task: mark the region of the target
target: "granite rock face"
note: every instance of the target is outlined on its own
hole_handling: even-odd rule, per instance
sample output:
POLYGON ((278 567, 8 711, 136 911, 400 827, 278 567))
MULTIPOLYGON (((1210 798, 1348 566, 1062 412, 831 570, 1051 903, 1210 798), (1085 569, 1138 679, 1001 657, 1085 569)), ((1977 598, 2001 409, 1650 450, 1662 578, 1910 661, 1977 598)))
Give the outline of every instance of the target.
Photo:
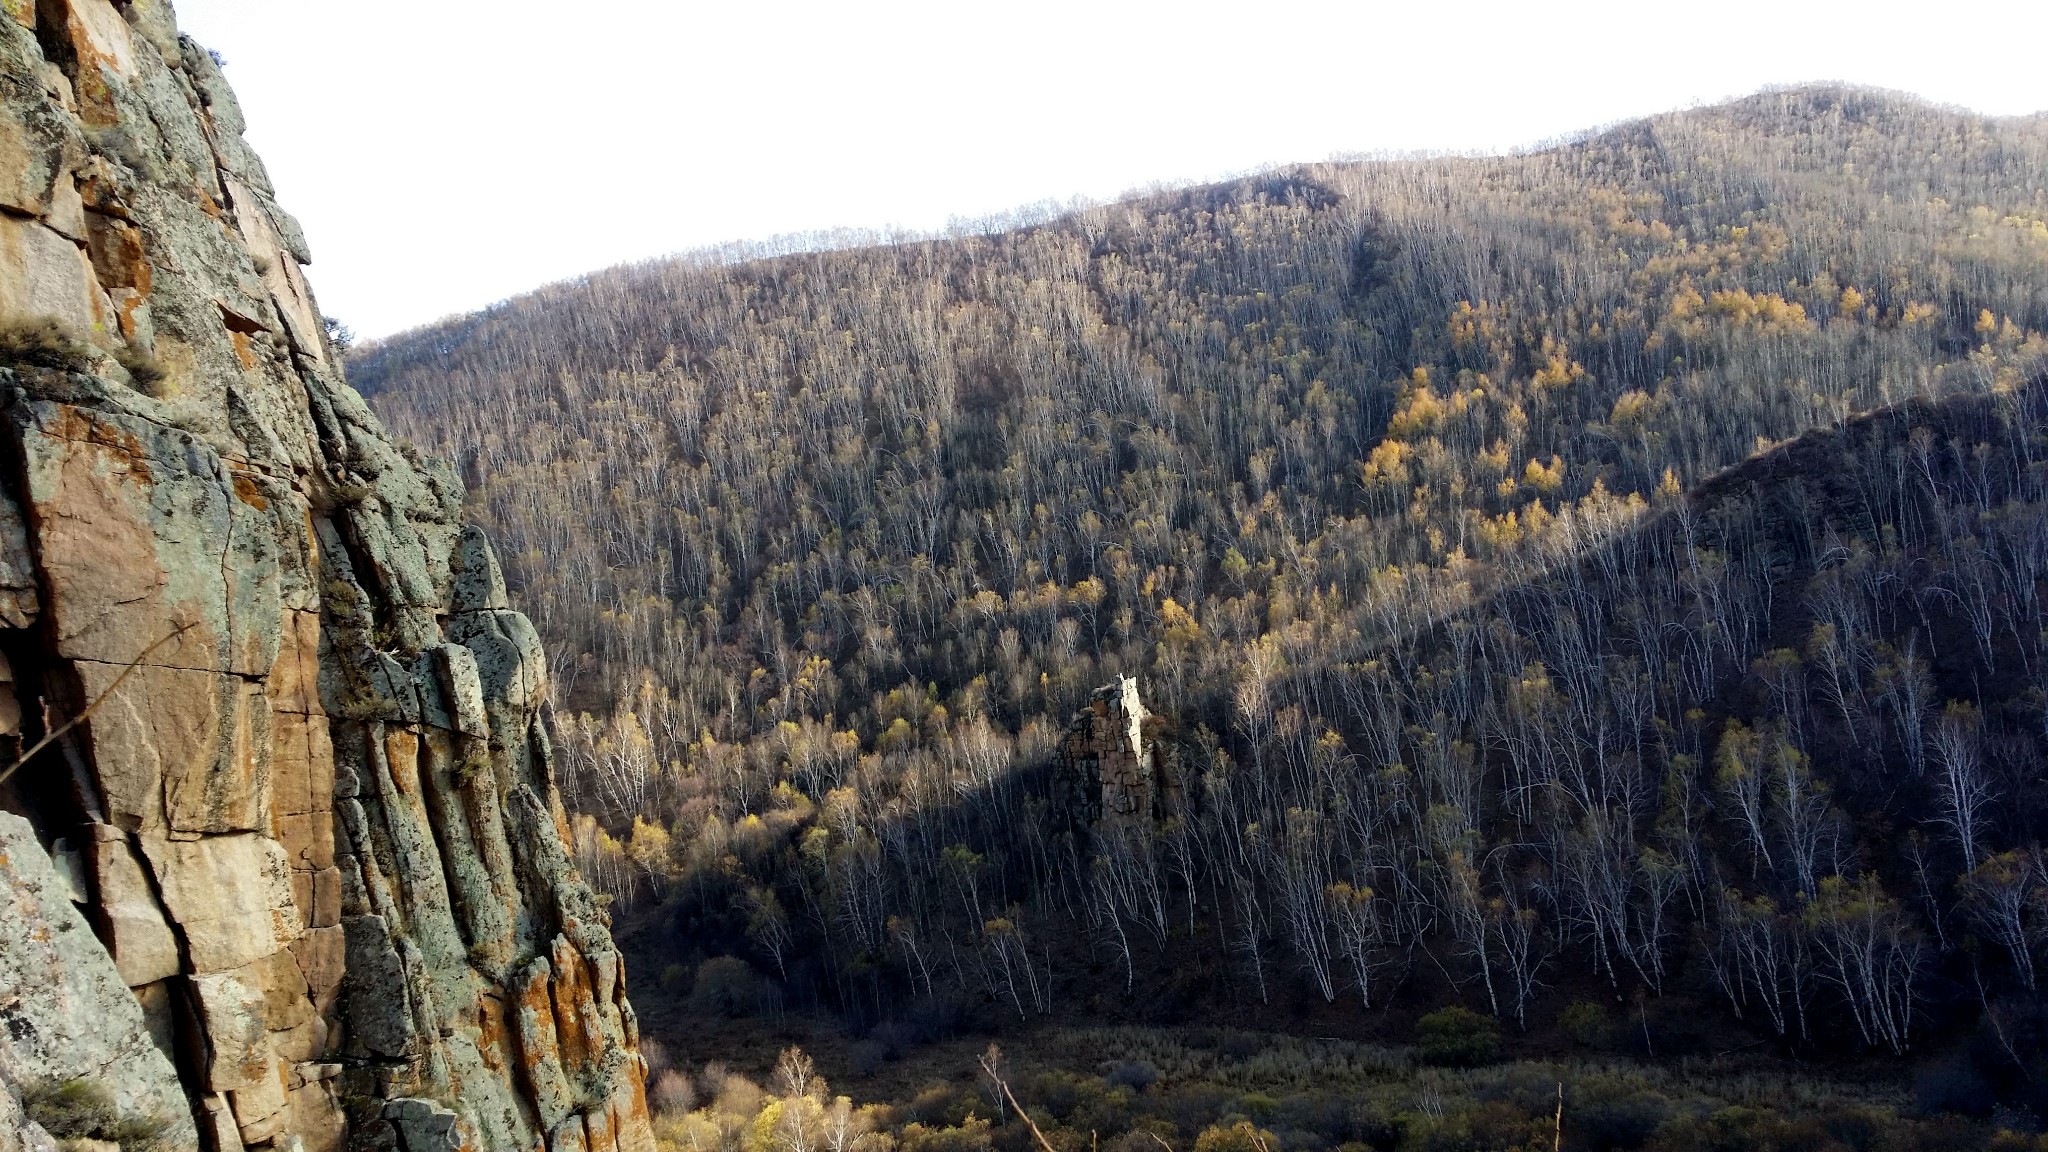
POLYGON ((652 1149, 634 1019, 604 912, 571 867, 540 709, 547 667, 532 625, 510 605, 488 540, 460 521, 461 490, 452 473, 393 442, 345 380, 301 271, 309 249, 241 135, 242 117, 213 57, 179 32, 165 0, 0 0, 0 764, 82 714, 0 786, 1 907, 0 1016, 33 999, 99 1029, 77 1045, 23 1045, 0 1027, 0 1148, 39 1140, 18 1104, 40 1084, 107 1079, 134 1109, 173 1111, 173 1145, 220 1149, 652 1149), (50 319, 69 345, 39 357, 6 335, 50 319), (81 1062, 104 1050, 134 1067, 81 1062), (22 924, 53 925, 16 942, 22 924))

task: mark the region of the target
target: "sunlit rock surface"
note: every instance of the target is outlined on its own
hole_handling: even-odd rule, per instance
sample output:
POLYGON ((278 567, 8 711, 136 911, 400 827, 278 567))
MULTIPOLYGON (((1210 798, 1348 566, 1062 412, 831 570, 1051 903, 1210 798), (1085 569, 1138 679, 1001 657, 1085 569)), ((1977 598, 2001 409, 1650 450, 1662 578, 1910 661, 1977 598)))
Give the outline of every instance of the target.
POLYGON ((1120 675, 1117 681, 1093 692, 1086 706, 1073 717, 1062 739, 1053 777, 1054 802, 1069 823, 1078 826, 1126 826, 1162 821, 1180 813, 1183 799, 1174 744, 1163 739, 1167 721, 1147 711, 1134 678, 1120 675))

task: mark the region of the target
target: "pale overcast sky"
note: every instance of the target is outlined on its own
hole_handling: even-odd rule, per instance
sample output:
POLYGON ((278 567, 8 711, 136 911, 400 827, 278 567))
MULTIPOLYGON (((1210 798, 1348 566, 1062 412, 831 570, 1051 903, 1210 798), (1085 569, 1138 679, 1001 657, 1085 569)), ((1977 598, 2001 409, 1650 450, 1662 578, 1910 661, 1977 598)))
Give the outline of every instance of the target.
POLYGON ((875 0, 550 0, 175 0, 185 30, 221 53, 284 205, 304 222, 316 258, 310 273, 324 309, 366 336, 383 335, 608 265, 729 241, 837 227, 927 229, 1048 199, 1109 198, 1134 188, 1358 151, 1511 148, 1621 119, 1746 93, 1765 85, 1835 79, 1892 88, 1998 115, 2048 110, 2048 2, 1999 0, 1968 5, 1729 0, 1711 4, 1594 0, 1449 3, 1285 0, 1218 5, 1196 0, 875 0))

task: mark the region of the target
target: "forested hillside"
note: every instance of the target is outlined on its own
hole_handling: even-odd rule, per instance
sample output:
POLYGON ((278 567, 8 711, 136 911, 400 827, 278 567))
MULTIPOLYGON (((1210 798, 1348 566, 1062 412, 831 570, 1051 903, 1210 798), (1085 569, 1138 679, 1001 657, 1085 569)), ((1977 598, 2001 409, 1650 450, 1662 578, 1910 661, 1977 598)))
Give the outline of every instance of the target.
POLYGON ((1121 202, 1011 231, 722 265, 685 259, 612 270, 358 351, 350 375, 395 429, 457 464, 555 661, 553 729, 584 874, 637 910, 699 1012, 820 1008, 892 1036, 1075 1011, 1173 1021, 1199 1006, 1308 1002, 1316 1030, 1367 1033, 1452 997, 1517 1027, 1551 1027, 1568 1002, 1599 1003, 1801 1056, 1916 1053, 1978 1035, 1967 1091, 2021 1100, 2041 1083, 2037 966, 2043 961, 2048 532, 2048 120, 1990 120, 1879 92, 1810 88, 1658 117, 1522 156, 1333 163, 1121 202), (1181 816, 1108 834, 1069 828, 1046 807, 1045 770, 1068 716, 1114 674, 1130 674, 1174 729, 1190 798, 1181 816))

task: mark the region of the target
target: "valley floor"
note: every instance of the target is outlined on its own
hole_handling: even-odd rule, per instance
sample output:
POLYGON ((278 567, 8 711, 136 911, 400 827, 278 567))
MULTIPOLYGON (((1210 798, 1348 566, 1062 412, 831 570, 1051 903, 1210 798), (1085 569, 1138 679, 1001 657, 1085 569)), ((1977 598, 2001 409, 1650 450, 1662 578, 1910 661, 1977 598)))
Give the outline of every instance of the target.
POLYGON ((792 1048, 811 1054, 829 1088, 812 1090, 829 1122, 832 1099, 842 1095, 874 1152, 890 1141, 904 1152, 1036 1152, 1046 1145, 1000 1101, 1000 1090, 980 1068, 991 1043, 1003 1053, 998 1068, 1048 1144, 1059 1152, 1091 1150, 1233 1152, 1501 1149, 2035 1149, 2048 1144, 1987 1118, 1919 1114, 1914 1085, 1891 1068, 1856 1066, 1821 1069, 1754 1053, 1652 1060, 1591 1050, 1457 1068, 1424 1063, 1417 1048, 1206 1026, 1037 1027, 933 1041, 881 1059, 873 1041, 852 1040, 830 1023, 792 1016, 776 1021, 707 1019, 677 1015, 652 1029, 670 1066, 656 1077, 657 1130, 671 1147, 698 1152, 793 1152, 800 1142, 787 1129, 788 1095, 776 1065, 792 1048), (692 1057, 710 1051, 726 1059, 703 1066, 692 1057))
POLYGON ((1524 1034, 1473 1013, 1422 1013, 1443 991, 1420 979, 1391 1008, 1219 1002, 1169 1026, 1119 1022, 1101 1006, 1021 1022, 992 1002, 938 1036, 929 1022, 886 1021, 857 1035, 835 1016, 787 1011, 730 1015, 693 1010, 686 987, 642 964, 634 993, 654 1070, 650 1091, 665 1148, 691 1152, 1045 1152, 1348 1152, 1514 1149, 1808 1149, 1815 1150, 2048 1149, 2017 1112, 1969 1103, 1968 1074, 1957 1061, 1929 1058, 1915 1067, 1880 1058, 1822 1063, 1789 1058, 1708 1005, 1682 995, 1624 1010, 1564 995, 1524 1034), (815 1066, 807 1104, 792 1105, 787 1066, 793 1052, 815 1066), (1022 1124, 981 1065, 993 1045, 998 1073, 1033 1121, 1022 1124), (791 1114, 814 1108, 821 1136, 791 1114))

